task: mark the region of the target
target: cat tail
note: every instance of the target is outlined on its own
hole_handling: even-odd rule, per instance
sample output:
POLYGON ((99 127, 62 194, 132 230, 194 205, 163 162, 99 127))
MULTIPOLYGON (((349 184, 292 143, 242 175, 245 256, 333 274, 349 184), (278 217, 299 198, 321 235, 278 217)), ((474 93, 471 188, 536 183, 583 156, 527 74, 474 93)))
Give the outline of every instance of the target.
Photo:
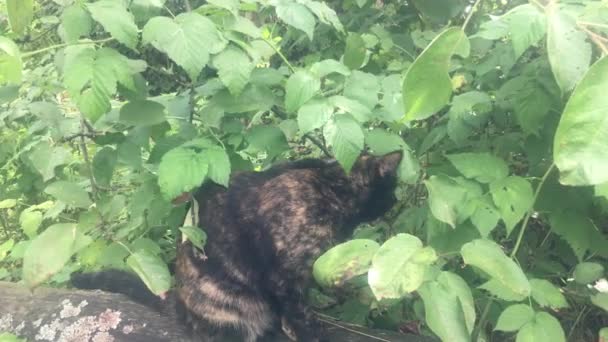
POLYGON ((71 274, 71 283, 75 288, 87 290, 100 290, 108 292, 118 293, 126 295, 134 301, 157 310, 161 312, 165 311, 168 305, 167 300, 160 297, 154 294, 137 275, 126 271, 111 269, 97 272, 85 273, 76 272, 71 274))

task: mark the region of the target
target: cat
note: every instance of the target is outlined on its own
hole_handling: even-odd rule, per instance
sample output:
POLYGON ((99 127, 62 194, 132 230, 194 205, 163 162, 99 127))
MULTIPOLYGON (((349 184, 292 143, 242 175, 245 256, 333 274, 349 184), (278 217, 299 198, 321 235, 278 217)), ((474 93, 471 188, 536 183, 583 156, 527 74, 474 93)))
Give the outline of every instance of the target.
MULTIPOLYGON (((199 250, 188 241, 179 242, 175 264, 176 287, 173 291, 179 318, 189 326, 197 338, 203 341, 220 341, 239 340, 249 342, 259 341, 282 330, 292 339, 305 342, 319 341, 322 333, 318 322, 305 302, 304 293, 312 281, 312 265, 321 254, 337 242, 347 237, 358 224, 371 221, 384 215, 394 205, 398 166, 402 158, 402 152, 396 151, 379 157, 363 154, 356 161, 348 174, 336 161, 310 159, 277 165, 264 172, 243 172, 233 174, 227 189, 219 185, 206 182, 194 195, 198 208, 199 226, 206 231, 208 237, 204 250, 199 250)), ((87 287, 85 274, 74 277, 77 287, 87 287)), ((103 276, 97 275, 95 281, 96 288, 102 288, 103 276)), ((113 289, 117 292, 135 292, 122 289, 113 289)), ((146 301, 151 298, 141 295, 146 301)))

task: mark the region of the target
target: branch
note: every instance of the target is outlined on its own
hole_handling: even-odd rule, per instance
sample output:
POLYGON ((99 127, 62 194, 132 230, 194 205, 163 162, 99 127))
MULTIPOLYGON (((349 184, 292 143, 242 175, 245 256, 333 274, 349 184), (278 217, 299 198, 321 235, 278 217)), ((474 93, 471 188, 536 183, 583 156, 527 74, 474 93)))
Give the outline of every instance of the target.
POLYGON ((309 140, 321 150, 326 156, 331 158, 332 156, 331 154, 323 142, 320 141, 316 138, 308 133, 305 133, 303 137, 309 140))

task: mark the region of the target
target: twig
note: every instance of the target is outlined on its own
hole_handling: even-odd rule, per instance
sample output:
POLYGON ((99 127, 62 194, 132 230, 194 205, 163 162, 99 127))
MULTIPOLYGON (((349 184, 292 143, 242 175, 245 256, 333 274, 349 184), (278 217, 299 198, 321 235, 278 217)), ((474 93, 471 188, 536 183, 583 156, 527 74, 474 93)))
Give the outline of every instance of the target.
POLYGON ((583 307, 583 308, 577 317, 571 328, 569 332, 566 340, 570 340, 570 338, 579 322, 582 318, 584 313, 587 313, 585 312, 587 308, 588 307, 583 307))
POLYGON ((191 12, 192 11, 192 7, 189 0, 184 0, 184 5, 187 12, 191 12))
POLYGON ((349 328, 331 321, 325 319, 320 317, 317 317, 318 320, 325 323, 339 328, 359 335, 367 337, 371 339, 378 340, 376 341, 390 342, 390 341, 379 337, 364 333, 354 329, 349 328))
POLYGON ((283 54, 275 45, 274 42, 270 41, 269 39, 263 38, 262 38, 280 57, 283 61, 288 67, 292 73, 295 73, 296 71, 295 69, 283 54))
POLYGON ((462 30, 464 31, 467 26, 469 22, 472 17, 473 13, 475 12, 477 7, 481 1, 482 0, 476 0, 476 1, 471 8, 462 26, 462 30))
POLYGON ((320 149, 322 150, 322 151, 326 156, 331 158, 332 156, 324 144, 315 137, 307 133, 303 135, 303 137, 309 140, 320 149))
POLYGON ((602 50, 603 54, 608 55, 608 47, 604 44, 608 42, 608 38, 606 38, 590 30, 585 26, 583 25, 579 25, 579 26, 601 50, 602 50))
POLYGON ((73 43, 65 43, 49 46, 41 49, 23 53, 21 55, 22 58, 26 58, 42 53, 52 50, 61 48, 74 45, 98 44, 106 43, 107 42, 112 41, 116 38, 111 37, 99 40, 86 40, 80 41, 73 43))
POLYGON ((98 136, 98 134, 96 133, 90 133, 81 132, 74 134, 65 137, 60 140, 62 142, 67 142, 79 137, 94 138, 98 136))

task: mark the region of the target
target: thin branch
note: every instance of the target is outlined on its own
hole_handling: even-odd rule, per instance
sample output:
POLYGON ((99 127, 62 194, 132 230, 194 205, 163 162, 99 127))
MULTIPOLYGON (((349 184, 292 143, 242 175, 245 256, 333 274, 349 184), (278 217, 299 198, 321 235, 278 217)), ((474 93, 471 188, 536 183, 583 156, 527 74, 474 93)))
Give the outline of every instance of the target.
POLYGON ((283 61, 288 67, 292 73, 295 73, 296 71, 295 69, 283 54, 275 45, 271 40, 264 38, 262 39, 278 54, 283 61))
POLYGON ((481 1, 482 0, 476 0, 476 1, 471 8, 462 26, 462 30, 464 31, 467 26, 469 22, 472 17, 473 13, 475 12, 477 7, 481 1))
POLYGON ((98 40, 86 40, 80 41, 73 43, 65 43, 49 46, 41 49, 23 53, 20 57, 25 58, 31 57, 35 55, 49 51, 74 45, 100 44, 115 40, 115 38, 111 37, 107 38, 98 40))
POLYGON ((184 5, 187 12, 191 12, 192 11, 192 7, 189 0, 184 0, 184 5))
POLYGON ((587 34, 594 43, 602 50, 603 54, 608 55, 608 47, 604 44, 608 43, 608 38, 606 38, 590 30, 585 26, 583 25, 579 25, 580 28, 587 33, 587 34))
POLYGON ((77 138, 82 138, 86 137, 87 138, 91 138, 91 139, 96 137, 99 135, 96 133, 92 133, 80 132, 62 138, 60 141, 63 142, 68 142, 77 138))
POLYGON ((320 141, 315 137, 307 133, 308 134, 304 134, 304 138, 308 139, 309 140, 320 149, 321 149, 326 156, 331 158, 332 156, 330 152, 328 150, 324 143, 320 141))

